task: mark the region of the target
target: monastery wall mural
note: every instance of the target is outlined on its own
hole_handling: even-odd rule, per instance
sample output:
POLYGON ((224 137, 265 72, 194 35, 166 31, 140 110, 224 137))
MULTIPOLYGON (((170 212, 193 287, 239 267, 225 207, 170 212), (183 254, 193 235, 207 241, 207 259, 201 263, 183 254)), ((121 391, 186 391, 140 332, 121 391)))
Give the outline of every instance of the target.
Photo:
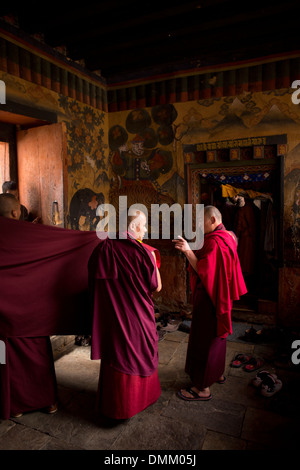
MULTIPOLYGON (((0 78, 5 83, 8 101, 55 116, 54 122, 62 124, 66 144, 62 151, 64 166, 63 185, 60 189, 64 195, 63 221, 66 227, 79 230, 94 230, 97 224, 96 209, 100 203, 110 202, 117 208, 119 195, 127 196, 128 205, 139 202, 149 208, 152 203, 167 204, 204 201, 205 185, 211 192, 209 198, 214 197, 214 189, 224 183, 263 191, 270 190, 276 203, 283 191, 276 184, 280 181, 277 162, 283 162, 281 170, 284 200, 282 218, 283 242, 279 270, 279 296, 281 305, 285 305, 286 322, 294 318, 300 282, 299 218, 300 156, 300 108, 291 99, 293 91, 290 87, 292 80, 300 78, 300 58, 296 57, 275 60, 268 64, 253 63, 236 70, 194 71, 189 77, 187 72, 181 76, 149 80, 143 84, 123 86, 118 90, 111 90, 102 79, 98 79, 60 59, 50 58, 41 50, 29 51, 26 45, 16 42, 13 46, 7 37, 1 37, 0 78)), ((164 247, 169 272, 178 269, 178 256, 164 247)), ((186 266, 179 266, 180 277, 176 282, 186 287, 186 266)), ((186 300, 183 290, 177 303, 181 307, 186 300)), ((48 184, 52 183, 48 174, 48 184)))

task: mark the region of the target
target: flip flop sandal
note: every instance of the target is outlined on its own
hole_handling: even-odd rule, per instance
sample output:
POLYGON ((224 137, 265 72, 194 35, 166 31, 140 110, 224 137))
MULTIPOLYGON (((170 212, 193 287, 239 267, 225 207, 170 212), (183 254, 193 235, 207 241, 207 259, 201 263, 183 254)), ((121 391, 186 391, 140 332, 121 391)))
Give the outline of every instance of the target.
POLYGON ((244 371, 249 372, 255 371, 256 370, 260 368, 264 365, 264 361, 262 359, 258 358, 253 358, 243 367, 244 371))
POLYGON ((240 353, 240 354, 237 355, 231 363, 231 367, 235 368, 239 368, 246 364, 251 360, 253 359, 253 356, 240 353))
MULTIPOLYGON (((281 390, 282 386, 282 381, 278 379, 273 379, 271 382, 271 380, 266 380, 262 383, 261 390, 261 395, 266 397, 270 397, 274 395, 276 393, 281 390)), ((271 377, 269 377, 269 379, 273 378, 271 377)))
POLYGON ((201 397, 194 391, 190 388, 188 388, 184 390, 190 394, 194 396, 192 397, 187 397, 180 392, 182 391, 178 391, 177 394, 181 399, 188 401, 207 401, 211 399, 212 397, 211 393, 208 397, 201 397))
POLYGON ((276 380, 277 378, 278 377, 274 374, 272 374, 268 371, 264 370, 262 371, 260 371, 252 381, 252 385, 257 388, 260 388, 263 382, 267 380, 268 380, 269 377, 271 377, 276 380))

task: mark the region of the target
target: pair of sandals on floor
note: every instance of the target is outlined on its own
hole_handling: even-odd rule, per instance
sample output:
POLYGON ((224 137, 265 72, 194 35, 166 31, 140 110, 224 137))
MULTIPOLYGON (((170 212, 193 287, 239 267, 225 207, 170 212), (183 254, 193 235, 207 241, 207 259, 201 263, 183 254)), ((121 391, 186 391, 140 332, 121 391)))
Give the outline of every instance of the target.
MULTIPOLYGON (((252 381, 252 385, 256 388, 260 390, 261 395, 265 397, 271 397, 282 389, 282 381, 278 378, 276 374, 273 374, 266 370, 261 370, 263 371, 258 372, 256 376, 252 381)), ((201 396, 195 391, 190 388, 186 388, 185 390, 181 390, 177 392, 178 396, 182 399, 188 401, 207 401, 211 399, 213 395, 209 394, 208 396, 201 396), (184 391, 188 392, 192 397, 188 397, 182 393, 184 391)), ((216 382, 221 384, 226 382, 226 378, 224 375, 223 379, 216 382)))
POLYGON ((261 368, 264 364, 264 360, 261 358, 252 356, 251 354, 246 354, 240 353, 235 356, 235 357, 232 362, 231 360, 230 366, 233 368, 240 368, 242 367, 245 372, 252 372, 256 370, 261 368))

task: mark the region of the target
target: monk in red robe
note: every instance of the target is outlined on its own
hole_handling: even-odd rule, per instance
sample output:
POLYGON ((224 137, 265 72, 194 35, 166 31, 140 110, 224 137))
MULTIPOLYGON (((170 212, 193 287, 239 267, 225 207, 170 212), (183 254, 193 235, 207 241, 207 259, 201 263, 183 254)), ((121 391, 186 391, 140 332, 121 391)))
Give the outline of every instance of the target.
POLYGON ((187 242, 182 238, 174 240, 176 248, 185 254, 189 262, 189 269, 191 276, 191 287, 193 299, 193 313, 187 353, 185 370, 191 379, 192 387, 178 391, 179 398, 190 401, 199 400, 208 400, 212 398, 210 387, 215 382, 224 383, 225 379, 224 375, 226 350, 226 337, 232 333, 231 316, 232 302, 247 292, 237 253, 237 244, 236 239, 232 233, 227 231, 222 223, 222 215, 215 206, 205 206, 204 211, 204 242, 203 247, 195 252, 191 250, 187 242))
POLYGON ((93 318, 91 350, 91 359, 101 359, 101 365, 97 398, 97 409, 101 414, 114 419, 127 419, 138 413, 157 401, 161 393, 161 389, 157 372, 158 360, 158 335, 156 327, 152 292, 161 290, 161 282, 158 267, 158 259, 153 250, 142 242, 146 231, 146 216, 138 210, 129 220, 129 227, 124 238, 102 240, 94 251, 89 262, 89 277, 93 318))
MULTIPOLYGON (((21 417, 24 412, 42 409, 50 413, 57 412, 57 393, 56 380, 51 342, 49 336, 40 336, 38 337, 10 337, 2 338, 5 344, 6 354, 6 363, 0 367, 0 417, 7 419, 10 417, 21 417)), ((18 220, 20 219, 21 209, 19 201, 12 194, 0 194, 0 216, 18 220)), ((20 288, 16 284, 15 289, 20 288)))

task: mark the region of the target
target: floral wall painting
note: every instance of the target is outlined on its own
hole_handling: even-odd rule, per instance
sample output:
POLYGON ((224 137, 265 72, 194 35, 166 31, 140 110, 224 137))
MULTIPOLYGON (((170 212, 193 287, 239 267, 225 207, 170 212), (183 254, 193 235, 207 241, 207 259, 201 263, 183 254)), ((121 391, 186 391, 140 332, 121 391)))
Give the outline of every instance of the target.
POLYGON ((64 119, 66 123, 68 147, 68 172, 83 168, 84 158, 87 154, 90 159, 94 161, 97 169, 106 169, 105 158, 104 131, 104 113, 94 110, 88 106, 82 106, 75 100, 70 101, 69 99, 60 95, 59 102, 65 113, 64 119))
POLYGON ((105 139, 105 134, 106 118, 105 113, 92 108, 79 102, 60 95, 59 98, 59 104, 63 113, 62 118, 66 125, 67 139, 67 156, 68 190, 69 212, 67 218, 69 227, 79 230, 94 230, 97 224, 96 211, 98 203, 104 203, 108 196, 110 184, 108 173, 107 145, 105 139))

